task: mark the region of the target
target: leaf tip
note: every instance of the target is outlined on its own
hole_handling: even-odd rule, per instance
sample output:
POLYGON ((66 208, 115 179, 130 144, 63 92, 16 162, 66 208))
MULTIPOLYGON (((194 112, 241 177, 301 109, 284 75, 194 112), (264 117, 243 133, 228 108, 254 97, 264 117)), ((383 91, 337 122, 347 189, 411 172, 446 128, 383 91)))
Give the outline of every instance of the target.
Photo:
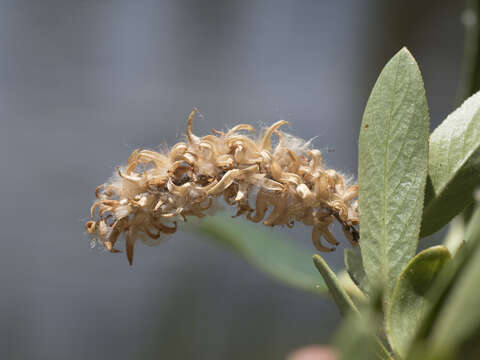
POLYGON ((398 53, 401 54, 405 54, 413 57, 411 53, 406 46, 403 46, 398 53))
POLYGON ((417 62, 415 58, 406 46, 404 46, 398 51, 392 59, 395 58, 402 58, 406 60, 410 63, 414 64, 417 68, 419 67, 417 62))
POLYGON ((314 263, 318 268, 318 265, 322 264, 323 260, 321 256, 317 254, 314 254, 312 257, 314 263))
POLYGON ((312 258, 313 260, 313 262, 318 271, 323 275, 326 269, 328 269, 328 266, 324 259, 319 255, 318 254, 314 254, 312 258))

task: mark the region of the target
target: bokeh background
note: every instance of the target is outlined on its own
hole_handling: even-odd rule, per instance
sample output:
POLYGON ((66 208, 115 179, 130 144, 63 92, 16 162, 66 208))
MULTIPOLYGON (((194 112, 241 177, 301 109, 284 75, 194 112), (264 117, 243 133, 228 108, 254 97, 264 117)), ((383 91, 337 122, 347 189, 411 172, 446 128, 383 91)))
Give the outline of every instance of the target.
MULTIPOLYGON (((438 124, 454 107, 463 49, 462 1, 441 0, 419 1, 277 1, 126 1, 118 0, 38 1, 0 1, 0 141, 1 186, 0 297, 0 358, 5 359, 283 359, 289 351, 307 344, 328 342, 340 320, 332 301, 276 283, 233 254, 188 231, 180 231, 160 247, 136 246, 135 264, 131 268, 123 255, 111 255, 99 249, 91 249, 83 228, 96 186, 104 182, 133 149, 142 145, 149 147, 177 142, 183 134, 187 114, 197 105, 202 115, 194 125, 198 135, 244 122, 260 125, 283 119, 291 121, 290 133, 306 138, 316 137, 313 145, 324 150, 327 164, 355 178, 359 126, 368 95, 383 65, 405 44, 414 54, 423 72, 433 125, 438 124)), ((287 234, 314 250, 309 243, 309 229, 298 227, 287 234)), ((327 257, 334 268, 341 269, 343 249, 327 257)))

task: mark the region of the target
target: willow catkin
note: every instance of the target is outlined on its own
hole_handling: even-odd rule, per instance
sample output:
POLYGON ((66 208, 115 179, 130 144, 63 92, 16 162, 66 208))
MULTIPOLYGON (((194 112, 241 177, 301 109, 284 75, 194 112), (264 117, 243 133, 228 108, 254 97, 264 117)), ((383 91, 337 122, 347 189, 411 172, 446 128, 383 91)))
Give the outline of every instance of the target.
POLYGON ((172 234, 177 230, 177 219, 184 220, 190 216, 202 217, 214 211, 216 199, 222 196, 228 204, 237 207, 237 216, 243 215, 249 220, 269 226, 284 225, 291 227, 297 221, 312 227, 312 241, 319 251, 334 251, 335 247, 327 247, 321 241, 321 237, 334 246, 339 244, 330 231, 328 226, 336 219, 340 222, 347 238, 354 245, 358 244, 358 232, 355 226, 359 223, 356 198, 358 193, 358 185, 346 187, 344 177, 333 169, 325 169, 320 150, 308 148, 310 144, 279 130, 287 121, 279 121, 268 128, 257 138, 246 134, 256 132, 250 125, 240 124, 225 132, 213 130, 213 134, 199 138, 193 132, 193 120, 196 109, 188 117, 186 136, 186 142, 180 142, 164 153, 142 149, 135 150, 130 156, 125 166, 118 168, 118 175, 96 189, 96 199, 91 209, 91 219, 85 225, 87 231, 93 239, 103 244, 106 249, 112 252, 118 252, 115 245, 120 235, 124 234, 127 258, 132 264, 134 244, 138 238, 148 244, 155 244, 166 234, 172 234), (272 148, 272 138, 275 134, 278 138, 278 144, 272 148))

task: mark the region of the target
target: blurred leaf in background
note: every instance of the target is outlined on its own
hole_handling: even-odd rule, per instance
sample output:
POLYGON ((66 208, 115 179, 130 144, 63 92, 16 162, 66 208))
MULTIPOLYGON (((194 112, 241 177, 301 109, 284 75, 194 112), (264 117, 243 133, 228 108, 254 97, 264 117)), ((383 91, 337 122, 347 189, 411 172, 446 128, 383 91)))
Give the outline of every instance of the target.
POLYGON ((227 247, 238 254, 252 265, 281 282, 297 288, 319 294, 325 294, 329 290, 311 262, 312 252, 298 244, 293 240, 255 224, 248 223, 242 219, 233 219, 227 215, 218 215, 213 217, 207 217, 198 222, 194 228, 198 232, 205 235, 209 239, 227 247))

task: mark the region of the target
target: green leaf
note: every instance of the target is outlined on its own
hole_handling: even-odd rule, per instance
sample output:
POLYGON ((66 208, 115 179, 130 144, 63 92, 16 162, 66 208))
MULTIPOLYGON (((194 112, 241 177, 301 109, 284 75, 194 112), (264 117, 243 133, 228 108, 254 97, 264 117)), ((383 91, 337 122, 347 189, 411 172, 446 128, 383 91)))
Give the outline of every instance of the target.
POLYGON ((294 287, 316 293, 326 294, 328 290, 325 283, 319 278, 318 273, 311 264, 312 252, 295 243, 293 239, 288 239, 270 230, 257 225, 248 223, 241 219, 233 219, 228 216, 217 216, 204 218, 195 226, 195 230, 207 236, 208 239, 213 240, 224 245, 241 256, 251 264, 265 273, 282 282, 294 287))
POLYGON ((439 230, 471 203, 473 202, 473 189, 480 185, 480 92, 477 93, 465 101, 462 106, 449 115, 434 131, 430 137, 428 178, 423 217, 421 236, 427 236, 439 230))
POLYGON ((353 281, 361 290, 365 291, 365 285, 366 277, 362 261, 361 254, 353 249, 347 247, 344 252, 344 259, 347 271, 349 275, 353 281))
POLYGON ((339 351, 341 360, 360 360, 383 359, 376 354, 376 344, 374 334, 374 328, 370 324, 362 322, 362 319, 357 316, 349 316, 344 322, 336 336, 334 342, 339 351))
POLYGON ((404 267, 415 254, 419 235, 427 171, 429 115, 421 73, 414 59, 407 49, 403 47, 387 64, 380 75, 373 89, 367 104, 363 118, 359 142, 359 206, 361 219, 360 236, 360 244, 364 268, 370 284, 384 289, 384 305, 388 305, 396 279, 404 267))
POLYGON ((334 339, 334 343, 339 352, 340 360, 368 360, 377 359, 392 360, 391 356, 376 336, 376 331, 381 320, 372 310, 367 308, 363 311, 361 316, 356 313, 350 313, 342 324, 334 339))
MULTIPOLYGON (((416 343, 421 346, 425 341, 430 340, 431 335, 436 331, 438 327, 437 322, 441 320, 441 314, 445 307, 446 302, 450 300, 458 283, 462 281, 466 269, 476 255, 480 246, 480 207, 477 207, 467 228, 464 244, 458 250, 450 265, 445 267, 436 280, 432 285, 432 288, 428 297, 431 301, 427 316, 416 336, 416 343)), ((454 349, 446 349, 442 348, 441 353, 451 352, 454 349)))
POLYGON ((417 332, 426 316, 431 304, 431 300, 427 295, 433 282, 441 270, 451 259, 450 253, 446 247, 442 246, 436 246, 425 250, 416 255, 407 265, 400 275, 396 284, 393 295, 390 309, 386 319, 387 335, 391 345, 395 352, 403 358, 405 358, 417 332))
POLYGON ((348 295, 345 290, 341 285, 335 274, 328 266, 321 256, 317 255, 313 255, 313 261, 316 267, 322 276, 336 304, 339 309, 341 314, 344 316, 351 312, 358 312, 353 302, 348 295))
MULTIPOLYGON (((457 358, 453 356, 453 354, 442 351, 438 351, 438 349, 434 349, 424 343, 417 343, 411 350, 407 358, 409 360, 456 360, 457 358)), ((471 359, 470 357, 465 359, 471 359)))
POLYGON ((341 286, 352 300, 356 306, 363 305, 368 301, 365 295, 352 279, 351 277, 345 269, 344 269, 336 274, 339 282, 341 286))
POLYGON ((466 227, 465 234, 465 241, 466 241, 472 244, 471 246, 480 246, 479 241, 480 243, 480 237, 478 236, 480 233, 480 200, 477 200, 477 203, 475 207, 472 215, 469 222, 466 227))
POLYGON ((465 225, 463 219, 459 217, 455 217, 451 222, 446 236, 443 242, 450 252, 453 258, 457 252, 464 243, 465 235, 465 225))
POLYGON ((466 257, 466 262, 461 271, 460 276, 457 276, 444 305, 439 313, 433 329, 431 344, 440 349, 451 350, 468 340, 470 336, 477 334, 480 330, 480 289, 478 285, 480 284, 480 209, 477 210, 472 218, 470 228, 468 232, 466 245, 469 248, 470 256, 466 257))

